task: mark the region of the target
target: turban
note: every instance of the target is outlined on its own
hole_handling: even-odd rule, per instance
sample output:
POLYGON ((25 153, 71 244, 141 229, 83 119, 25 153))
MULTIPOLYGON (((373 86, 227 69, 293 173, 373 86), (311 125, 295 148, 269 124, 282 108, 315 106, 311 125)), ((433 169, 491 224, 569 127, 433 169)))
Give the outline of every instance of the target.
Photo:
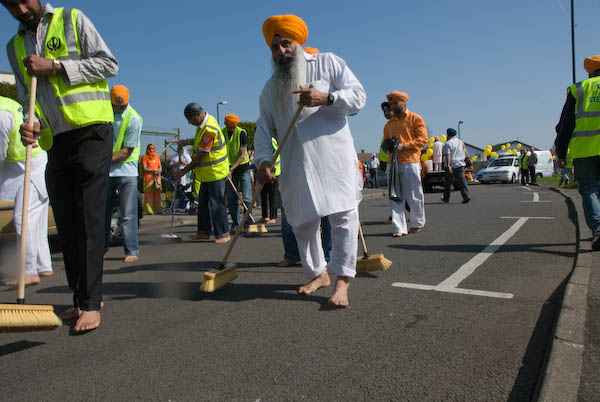
POLYGON ((239 122, 239 118, 237 115, 233 114, 229 114, 225 115, 225 125, 228 127, 232 128, 236 127, 239 122))
POLYGON ((196 116, 197 116, 203 113, 203 109, 199 104, 195 103, 190 103, 185 107, 184 111, 184 115, 186 118, 190 118, 196 116))
POLYGON ((588 74, 592 74, 594 72, 598 70, 600 70, 600 55, 590 57, 586 57, 584 61, 584 67, 588 74))
POLYGON ((263 35, 268 46, 271 47, 272 41, 276 34, 292 40, 301 45, 305 43, 308 37, 308 30, 304 20, 294 15, 289 14, 285 15, 280 15, 269 17, 263 24, 263 35))
POLYGON ((449 128, 448 127, 447 132, 448 137, 452 137, 456 136, 457 132, 453 128, 449 128))
POLYGON ((111 88, 110 95, 111 103, 118 106, 127 105, 129 101, 129 97, 130 97, 128 88, 122 85, 116 85, 111 88))
POLYGON ((436 141, 440 141, 440 138, 436 136, 434 139, 436 141))
POLYGON ((408 99, 408 95, 406 93, 395 90, 386 95, 388 101, 397 101, 401 103, 407 103, 408 99))

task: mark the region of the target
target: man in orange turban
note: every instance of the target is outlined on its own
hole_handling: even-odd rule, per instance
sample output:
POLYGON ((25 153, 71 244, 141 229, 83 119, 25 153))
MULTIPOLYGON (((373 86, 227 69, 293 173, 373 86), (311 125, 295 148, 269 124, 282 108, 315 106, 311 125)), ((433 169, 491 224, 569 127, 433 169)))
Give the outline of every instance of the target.
POLYGON ((581 195, 586 223, 593 233, 592 250, 600 250, 600 117, 597 117, 600 112, 600 55, 585 58, 584 67, 589 75, 588 79, 571 85, 567 90, 567 98, 563 107, 559 123, 556 127, 557 135, 555 142, 559 168, 565 168, 568 148, 573 161, 575 177, 579 184, 578 189, 581 195))
POLYGON ((299 104, 304 107, 293 127, 291 134, 281 148, 281 173, 279 177, 280 191, 286 219, 292 227, 306 276, 311 280, 297 290, 300 294, 310 294, 330 284, 328 269, 336 273, 335 288, 329 303, 339 306, 348 306, 349 277, 355 277, 358 240, 358 204, 360 193, 358 185, 363 182, 356 167, 358 162, 346 116, 359 112, 365 104, 366 96, 363 87, 344 61, 332 53, 308 53, 302 47, 308 36, 306 24, 298 16, 285 15, 268 18, 263 25, 263 31, 274 65, 274 72, 262 91, 260 98, 260 113, 255 134, 255 163, 258 167, 257 178, 261 183, 273 182, 274 174, 270 163, 273 153, 271 138, 275 128, 279 136, 283 136, 299 104), (330 262, 326 262, 321 242, 320 227, 322 217, 328 217, 331 227, 332 248, 330 262))
MULTIPOLYGON (((239 118, 236 114, 226 114, 224 119, 225 127, 221 130, 226 140, 229 165, 229 177, 238 191, 242 193, 242 198, 247 207, 251 204, 252 197, 251 170, 247 148, 249 140, 246 131, 238 126, 239 118)), ((239 224, 240 220, 238 205, 238 198, 236 192, 228 181, 226 187, 227 205, 232 221, 230 232, 235 233, 239 224)), ((250 223, 247 218, 245 225, 245 230, 250 223)))
POLYGON ((396 157, 388 160, 390 164, 389 171, 393 168, 399 172, 401 187, 396 198, 389 198, 392 210, 393 237, 400 237, 409 233, 416 233, 425 225, 424 197, 421 182, 421 162, 420 157, 422 148, 428 141, 426 126, 421 116, 408 110, 406 106, 409 97, 406 93, 394 90, 386 95, 394 115, 384 127, 384 150, 396 157), (405 213, 405 206, 406 202, 410 208, 410 217, 411 229, 407 228, 405 213), (392 143, 396 148, 390 147, 392 143))

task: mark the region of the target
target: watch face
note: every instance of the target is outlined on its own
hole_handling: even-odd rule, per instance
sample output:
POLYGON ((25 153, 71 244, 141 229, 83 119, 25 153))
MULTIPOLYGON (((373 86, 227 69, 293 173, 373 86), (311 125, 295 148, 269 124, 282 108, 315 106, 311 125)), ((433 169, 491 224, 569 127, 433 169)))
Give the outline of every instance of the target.
POLYGON ((328 97, 328 104, 330 105, 334 102, 334 98, 333 94, 329 94, 328 97))

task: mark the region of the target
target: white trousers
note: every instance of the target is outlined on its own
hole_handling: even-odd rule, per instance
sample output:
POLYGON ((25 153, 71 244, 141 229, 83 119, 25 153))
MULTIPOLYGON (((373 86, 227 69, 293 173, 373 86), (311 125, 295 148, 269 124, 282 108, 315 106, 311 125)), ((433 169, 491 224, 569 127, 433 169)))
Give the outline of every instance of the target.
MULTIPOLYGON (((52 271, 51 260, 48 239, 48 210, 49 198, 41 195, 35 185, 30 185, 29 209, 27 235, 26 245, 27 249, 26 254, 26 274, 36 274, 47 271, 52 271)), ((16 194, 13 218, 17 236, 17 248, 19 254, 23 204, 23 192, 22 188, 16 194)))
POLYGON ((421 169, 420 163, 408 163, 399 165, 402 190, 403 201, 400 203, 390 200, 392 212, 393 233, 408 234, 405 213, 405 201, 410 209, 410 216, 411 228, 422 228, 425 224, 424 196, 420 177, 421 169))
POLYGON ((358 226, 359 222, 358 207, 352 210, 334 214, 328 216, 331 228, 331 239, 332 243, 331 254, 329 264, 325 260, 321 242, 320 229, 320 217, 293 228, 305 275, 311 279, 317 277, 327 269, 339 276, 356 277, 356 267, 358 240, 358 226))

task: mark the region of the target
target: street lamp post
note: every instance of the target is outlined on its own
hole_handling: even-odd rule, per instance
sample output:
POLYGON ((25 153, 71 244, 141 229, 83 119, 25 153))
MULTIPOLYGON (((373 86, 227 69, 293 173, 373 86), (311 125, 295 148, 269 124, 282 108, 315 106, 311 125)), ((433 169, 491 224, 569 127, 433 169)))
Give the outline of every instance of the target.
POLYGON ((460 133, 460 125, 464 123, 464 121, 460 120, 458 123, 458 136, 459 140, 461 138, 460 133))
POLYGON ((219 105, 225 105, 229 103, 225 100, 223 100, 217 103, 217 119, 219 126, 221 123, 220 124, 219 112, 219 105))

